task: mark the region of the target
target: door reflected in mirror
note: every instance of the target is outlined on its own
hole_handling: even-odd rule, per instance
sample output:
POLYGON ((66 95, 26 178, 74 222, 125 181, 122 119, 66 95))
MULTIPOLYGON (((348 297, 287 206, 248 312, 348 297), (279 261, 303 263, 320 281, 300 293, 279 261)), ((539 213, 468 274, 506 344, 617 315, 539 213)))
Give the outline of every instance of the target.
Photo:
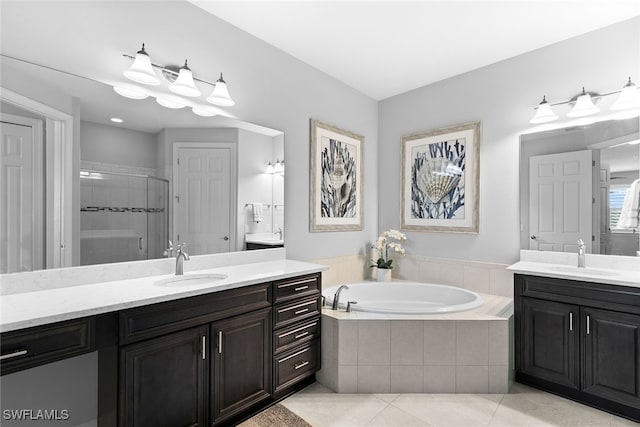
POLYGON ((520 240, 522 249, 566 252, 576 252, 578 238, 585 242, 587 252, 596 254, 636 256, 640 250, 639 230, 640 204, 640 139, 638 118, 623 120, 616 120, 522 135, 520 139, 520 201, 521 231, 520 240))
POLYGON ((226 117, 199 117, 188 111, 169 111, 155 103, 121 97, 107 84, 2 56, 3 86, 1 103, 3 140, 9 141, 9 151, 2 152, 2 173, 9 185, 0 205, 0 217, 5 218, 0 238, 8 243, 0 253, 0 274, 49 268, 151 259, 167 256, 170 244, 186 243, 189 254, 194 255, 245 250, 253 234, 281 237, 278 241, 270 240, 266 247, 284 246, 284 173, 267 173, 268 165, 284 160, 284 132, 226 117), (40 105, 44 111, 62 98, 77 108, 66 112, 74 126, 68 126, 69 144, 65 149, 78 154, 68 155, 68 160, 53 150, 48 138, 57 132, 58 122, 29 105, 40 105), (42 96, 24 101, 19 91, 26 85, 41 88, 55 87, 55 92, 38 91, 42 96), (53 174, 56 169, 69 174, 69 183, 53 174), (257 217, 252 206, 261 206, 257 217), (21 172, 16 172, 16 162, 20 162, 21 172), (65 202, 71 207, 64 212, 65 202), (7 155, 20 152, 20 156, 7 155))

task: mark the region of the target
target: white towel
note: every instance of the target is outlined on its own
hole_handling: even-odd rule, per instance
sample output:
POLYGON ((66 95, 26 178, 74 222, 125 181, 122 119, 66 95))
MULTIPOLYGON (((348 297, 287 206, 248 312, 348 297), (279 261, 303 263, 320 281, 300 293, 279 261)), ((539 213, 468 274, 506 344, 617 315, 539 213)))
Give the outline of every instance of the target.
POLYGON ((640 179, 633 182, 625 195, 620 216, 617 223, 617 228, 639 228, 640 202, 640 179))
POLYGON ((251 215, 252 221, 258 223, 262 222, 262 215, 261 217, 262 209, 262 204, 260 203, 251 203, 251 215))

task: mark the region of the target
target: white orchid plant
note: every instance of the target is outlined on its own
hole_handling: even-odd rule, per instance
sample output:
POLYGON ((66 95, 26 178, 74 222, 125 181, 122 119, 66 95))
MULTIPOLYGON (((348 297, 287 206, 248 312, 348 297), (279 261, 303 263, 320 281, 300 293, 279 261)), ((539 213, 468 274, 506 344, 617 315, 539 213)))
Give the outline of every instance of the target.
POLYGON ((389 256, 389 250, 405 255, 405 251, 401 244, 391 240, 404 241, 407 239, 405 234, 396 230, 390 229, 382 233, 377 240, 375 247, 379 254, 379 257, 371 267, 376 267, 380 269, 393 269, 392 263, 393 261, 389 256))

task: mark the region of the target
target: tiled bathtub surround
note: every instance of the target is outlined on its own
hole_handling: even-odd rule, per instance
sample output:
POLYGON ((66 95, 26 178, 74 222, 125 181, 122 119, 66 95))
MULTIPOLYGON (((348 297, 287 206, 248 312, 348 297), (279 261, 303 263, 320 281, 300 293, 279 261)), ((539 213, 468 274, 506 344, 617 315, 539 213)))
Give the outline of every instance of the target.
POLYGON ((477 309, 465 312, 447 314, 398 316, 359 312, 345 313, 324 308, 322 320, 322 369, 318 374, 318 381, 336 392, 344 393, 504 393, 508 391, 513 366, 511 361, 512 299, 506 297, 482 295, 485 303, 477 309))
MULTIPOLYGON (((507 265, 481 262, 410 255, 405 255, 394 260, 397 267, 392 270, 392 278, 455 286, 477 292, 494 295, 513 297, 513 273, 506 270, 507 265)), ((323 273, 323 287, 326 288, 340 284, 351 283, 374 278, 375 268, 368 267, 371 263, 368 256, 360 254, 349 256, 314 260, 310 262, 328 266, 329 270, 323 273)))

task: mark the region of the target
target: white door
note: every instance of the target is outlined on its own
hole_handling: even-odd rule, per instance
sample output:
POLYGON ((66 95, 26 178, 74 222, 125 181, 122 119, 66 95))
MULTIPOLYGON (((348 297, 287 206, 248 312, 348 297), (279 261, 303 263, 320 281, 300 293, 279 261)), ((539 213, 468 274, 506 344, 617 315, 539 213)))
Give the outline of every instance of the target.
POLYGON ((586 245, 587 252, 592 253, 592 220, 593 188, 592 168, 593 157, 591 149, 573 152, 530 157, 529 197, 530 239, 530 249, 537 250, 565 252, 577 252, 577 239, 582 239, 586 245))
POLYGON ((187 243, 187 253, 193 255, 229 252, 235 240, 233 239, 232 212, 231 206, 235 201, 232 191, 235 180, 232 174, 235 158, 233 146, 212 148, 178 147, 177 173, 174 198, 175 226, 174 234, 178 243, 187 243))
POLYGON ((10 273, 42 269, 44 265, 43 210, 43 176, 42 149, 42 123, 38 120, 3 114, 0 123, 1 144, 0 151, 0 273, 10 273))

